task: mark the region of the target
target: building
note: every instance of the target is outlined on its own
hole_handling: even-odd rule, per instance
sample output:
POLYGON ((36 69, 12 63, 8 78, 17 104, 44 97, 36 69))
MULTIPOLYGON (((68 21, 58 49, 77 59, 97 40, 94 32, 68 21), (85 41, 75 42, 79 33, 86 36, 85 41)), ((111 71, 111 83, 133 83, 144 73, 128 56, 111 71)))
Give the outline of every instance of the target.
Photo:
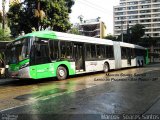
POLYGON ((100 38, 104 38, 106 35, 106 27, 104 23, 105 22, 100 21, 100 19, 98 18, 96 19, 86 20, 79 24, 79 32, 81 35, 93 37, 100 38))
POLYGON ((140 24, 144 25, 145 29, 145 33, 147 36, 156 37, 160 37, 160 0, 120 0, 120 5, 114 7, 114 35, 117 36, 121 34, 123 30, 123 32, 125 32, 127 28, 127 24, 131 27, 136 24, 140 24))

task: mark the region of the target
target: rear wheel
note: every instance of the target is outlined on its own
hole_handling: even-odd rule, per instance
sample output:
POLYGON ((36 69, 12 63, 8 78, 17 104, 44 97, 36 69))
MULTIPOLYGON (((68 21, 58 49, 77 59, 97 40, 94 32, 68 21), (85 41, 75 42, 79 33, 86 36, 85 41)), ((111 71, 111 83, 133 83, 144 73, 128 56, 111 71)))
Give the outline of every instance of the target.
POLYGON ((57 74, 56 72, 58 80, 63 80, 67 78, 67 71, 65 67, 61 66, 59 66, 57 70, 57 74))
POLYGON ((104 63, 103 70, 105 73, 109 71, 109 65, 106 63, 104 63))

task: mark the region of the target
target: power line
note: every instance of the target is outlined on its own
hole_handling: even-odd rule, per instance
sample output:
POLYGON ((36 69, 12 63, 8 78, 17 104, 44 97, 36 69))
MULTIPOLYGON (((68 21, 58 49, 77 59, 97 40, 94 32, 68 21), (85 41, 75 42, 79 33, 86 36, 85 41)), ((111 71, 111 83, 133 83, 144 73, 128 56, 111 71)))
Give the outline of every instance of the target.
MULTIPOLYGON (((93 3, 94 2, 91 2, 87 0, 85 0, 85 2, 86 2, 92 5, 101 9, 105 11, 108 11, 113 12, 109 10, 108 9, 104 8, 103 7, 93 3)), ((82 1, 84 2, 83 0, 82 1)))
POLYGON ((101 12, 105 13, 107 12, 97 7, 83 1, 76 1, 87 6, 95 10, 96 8, 97 11, 101 11, 101 12))
MULTIPOLYGON (((87 3, 83 1, 84 2, 80 1, 76 1, 82 4, 84 4, 91 8, 95 10, 95 9, 100 12, 102 12, 106 14, 107 14, 106 10, 102 10, 101 8, 97 7, 96 6, 89 3, 87 3)), ((110 12, 109 14, 111 14, 110 12)))

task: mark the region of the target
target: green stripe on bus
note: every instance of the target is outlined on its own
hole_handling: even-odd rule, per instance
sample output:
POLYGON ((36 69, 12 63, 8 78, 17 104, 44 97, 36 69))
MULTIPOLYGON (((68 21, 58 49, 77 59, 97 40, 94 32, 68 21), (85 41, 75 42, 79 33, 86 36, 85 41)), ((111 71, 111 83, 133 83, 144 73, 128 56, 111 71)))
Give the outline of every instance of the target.
POLYGON ((17 40, 28 37, 35 37, 44 38, 53 39, 51 40, 56 39, 57 39, 57 37, 54 31, 35 31, 37 32, 33 32, 25 35, 17 38, 16 40, 17 40))

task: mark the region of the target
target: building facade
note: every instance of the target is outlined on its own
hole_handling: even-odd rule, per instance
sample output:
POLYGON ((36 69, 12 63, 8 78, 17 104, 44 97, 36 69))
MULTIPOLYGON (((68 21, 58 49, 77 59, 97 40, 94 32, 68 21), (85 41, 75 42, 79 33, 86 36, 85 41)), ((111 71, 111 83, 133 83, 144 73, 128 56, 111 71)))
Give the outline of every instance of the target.
POLYGON ((80 35, 88 36, 93 37, 100 38, 104 38, 106 35, 106 27, 104 23, 105 22, 103 22, 98 19, 93 19, 91 20, 86 20, 79 24, 79 31, 80 35))
POLYGON ((127 30, 127 26, 128 24, 130 28, 131 27, 136 24, 140 24, 144 25, 145 29, 145 33, 147 36, 156 37, 160 37, 160 0, 120 0, 120 5, 114 7, 114 35, 117 36, 121 34, 123 31, 123 33, 127 30))

